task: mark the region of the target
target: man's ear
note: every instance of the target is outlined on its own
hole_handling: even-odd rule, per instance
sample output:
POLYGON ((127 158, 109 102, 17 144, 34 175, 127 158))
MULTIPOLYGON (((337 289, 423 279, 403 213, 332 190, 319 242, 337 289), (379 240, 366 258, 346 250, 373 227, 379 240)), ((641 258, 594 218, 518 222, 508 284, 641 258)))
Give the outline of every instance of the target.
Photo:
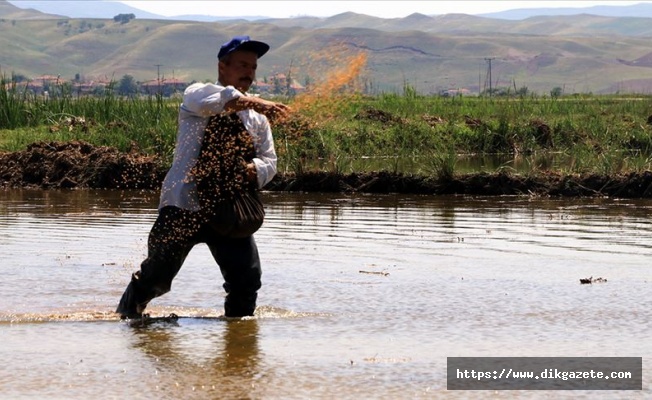
POLYGON ((227 67, 226 66, 226 63, 227 62, 219 60, 217 65, 218 67, 218 73, 220 73, 221 75, 223 68, 227 67))

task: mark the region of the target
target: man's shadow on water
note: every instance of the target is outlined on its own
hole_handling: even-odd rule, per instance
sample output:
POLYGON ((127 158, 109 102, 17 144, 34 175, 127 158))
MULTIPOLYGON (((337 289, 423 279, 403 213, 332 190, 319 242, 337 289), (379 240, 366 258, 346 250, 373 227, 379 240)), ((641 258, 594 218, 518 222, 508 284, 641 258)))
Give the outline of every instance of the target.
POLYGON ((228 390, 230 394, 237 394, 242 398, 247 398, 257 384, 256 380, 260 377, 260 351, 258 343, 259 327, 256 318, 245 318, 236 320, 183 318, 179 321, 160 323, 134 328, 134 347, 152 359, 156 373, 155 384, 160 388, 182 393, 191 390, 197 394, 228 390))

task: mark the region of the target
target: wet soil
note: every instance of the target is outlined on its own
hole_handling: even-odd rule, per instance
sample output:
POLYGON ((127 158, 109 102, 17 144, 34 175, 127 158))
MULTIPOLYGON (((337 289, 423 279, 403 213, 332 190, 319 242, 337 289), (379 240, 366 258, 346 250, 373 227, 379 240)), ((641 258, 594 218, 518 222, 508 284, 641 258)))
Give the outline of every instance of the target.
POLYGON ((115 148, 104 146, 96 146, 80 141, 70 142, 40 142, 29 145, 26 150, 0 154, 0 187, 72 188, 147 189, 158 187, 164 176, 165 172, 156 158, 136 153, 121 153, 115 148))
MULTIPOLYGON (((393 193, 435 195, 440 194, 545 196, 647 198, 652 196, 652 172, 633 173, 613 176, 589 175, 566 175, 550 172, 543 172, 526 176, 503 172, 456 175, 447 179, 381 171, 382 172, 344 174, 325 172, 308 172, 300 174, 279 174, 264 188, 269 191, 368 193, 393 193)), ((167 169, 160 160, 155 157, 134 152, 119 152, 115 147, 95 146, 79 141, 67 142, 41 142, 32 144, 23 151, 0 154, 0 188, 87 189, 159 189, 167 169)))

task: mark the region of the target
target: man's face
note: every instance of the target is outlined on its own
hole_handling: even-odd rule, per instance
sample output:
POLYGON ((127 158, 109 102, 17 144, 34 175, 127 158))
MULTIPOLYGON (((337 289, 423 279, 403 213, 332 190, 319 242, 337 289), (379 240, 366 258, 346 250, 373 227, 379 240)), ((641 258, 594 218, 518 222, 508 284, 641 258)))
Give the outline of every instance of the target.
POLYGON ((222 85, 227 86, 231 85, 242 92, 247 92, 256 77, 255 72, 257 68, 257 54, 249 51, 237 51, 230 54, 227 59, 218 63, 219 76, 219 80, 222 85))

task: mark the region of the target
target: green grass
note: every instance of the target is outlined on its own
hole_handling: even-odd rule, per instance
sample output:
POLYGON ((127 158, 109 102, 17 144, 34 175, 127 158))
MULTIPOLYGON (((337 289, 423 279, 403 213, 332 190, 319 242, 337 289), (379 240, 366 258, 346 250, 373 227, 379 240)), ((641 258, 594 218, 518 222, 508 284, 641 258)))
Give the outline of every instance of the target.
MULTIPOLYGON (((537 97, 511 98, 438 97, 420 96, 409 90, 404 95, 386 94, 370 97, 341 95, 318 99, 300 106, 291 99, 286 102, 299 108, 289 119, 273 126, 280 171, 299 173, 317 169, 335 172, 353 172, 370 169, 400 172, 406 160, 413 160, 412 172, 448 178, 455 174, 462 155, 510 155, 523 159, 529 171, 548 170, 571 173, 595 173, 612 174, 651 169, 652 127, 648 122, 650 97, 598 96, 563 97, 558 99, 537 97), (547 157, 563 155, 565 163, 557 164, 546 161, 547 157)), ((157 155, 166 163, 170 163, 175 141, 179 100, 153 96, 142 98, 121 98, 109 90, 101 97, 78 97, 64 92, 48 99, 30 95, 7 81, 0 86, 0 151, 20 151, 32 142, 83 140, 96 145, 112 146, 124 151, 136 148, 147 154, 157 155)))
POLYGON ((95 145, 113 146, 124 152, 136 146, 144 153, 156 154, 167 160, 171 160, 177 125, 178 101, 166 100, 159 96, 152 96, 140 99, 119 97, 109 90, 102 97, 79 97, 64 93, 47 99, 18 90, 15 85, 5 84, 0 87, 0 149, 10 151, 23 150, 28 144, 38 141, 60 141, 83 140, 95 145))
MULTIPOLYGON (((568 172, 587 172, 616 173, 649 168, 649 156, 652 152, 652 128, 647 122, 650 98, 629 98, 622 96, 588 96, 553 99, 534 97, 507 99, 429 97, 410 95, 383 95, 371 98, 352 97, 341 107, 334 113, 328 108, 328 104, 318 105, 305 114, 310 126, 299 133, 281 127, 276 130, 276 137, 283 139, 286 159, 301 154, 308 159, 320 158, 341 160, 365 157, 425 158, 426 165, 421 170, 437 174, 449 175, 455 166, 455 155, 514 154, 528 158, 533 170, 541 163, 538 159, 548 154, 566 154, 568 162, 562 167, 568 172)), ((386 169, 393 169, 392 164, 388 163, 386 169)))

